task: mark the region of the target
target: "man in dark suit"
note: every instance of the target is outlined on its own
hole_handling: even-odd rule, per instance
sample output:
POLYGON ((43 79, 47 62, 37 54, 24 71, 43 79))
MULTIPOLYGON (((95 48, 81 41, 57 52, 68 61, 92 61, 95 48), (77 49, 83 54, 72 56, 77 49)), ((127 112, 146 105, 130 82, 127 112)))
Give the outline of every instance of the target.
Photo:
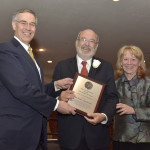
POLYGON ((92 78, 107 85, 104 91, 100 105, 98 109, 98 113, 91 113, 87 115, 90 117, 93 119, 76 114, 75 116, 71 115, 65 115, 59 114, 58 119, 58 126, 59 140, 62 150, 108 150, 110 141, 108 125, 111 121, 115 112, 115 107, 118 100, 117 93, 115 85, 113 73, 113 69, 111 64, 101 59, 94 57, 98 47, 99 39, 98 35, 93 31, 89 29, 80 32, 78 36, 75 44, 76 46, 77 54, 75 57, 59 62, 56 67, 54 72, 53 79, 54 81, 65 77, 74 78, 76 72, 81 73, 82 67, 81 61, 86 61, 86 68, 88 72, 88 77, 92 78), (92 63, 96 61, 97 59, 96 63, 92 63))
MULTIPOLYGON (((48 84, 45 89, 44 84, 43 73, 41 68, 37 61, 32 54, 32 59, 30 56, 28 50, 30 41, 33 39, 36 29, 37 22, 37 18, 35 14, 32 10, 26 9, 19 9, 14 15, 12 19, 12 25, 14 32, 15 36, 9 42, 0 43, 0 150, 39 150, 41 144, 44 149, 46 149, 46 117, 50 116, 53 110, 56 110, 64 114, 75 114, 75 109, 65 102, 57 100, 49 95, 53 96, 55 95, 54 84, 48 84)), ((67 83, 67 78, 61 81, 55 82, 56 88, 64 88, 67 83)))

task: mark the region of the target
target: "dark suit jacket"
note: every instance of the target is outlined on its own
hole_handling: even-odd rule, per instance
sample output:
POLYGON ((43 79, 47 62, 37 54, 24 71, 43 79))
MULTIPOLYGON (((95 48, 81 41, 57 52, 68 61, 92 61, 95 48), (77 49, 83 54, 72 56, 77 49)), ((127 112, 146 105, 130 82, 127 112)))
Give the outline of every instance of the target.
POLYGON ((47 85, 45 90, 44 84, 43 77, 42 69, 41 72, 41 80, 39 74, 39 73, 32 59, 31 58, 22 46, 14 37, 11 41, 0 43, 0 149, 5 150, 34 150, 37 148, 41 137, 41 144, 45 144, 46 140, 46 136, 42 136, 46 134, 46 117, 49 117, 53 110, 56 104, 56 99, 49 96, 52 95, 52 91, 49 90, 49 88, 54 88, 52 84, 47 85), (46 94, 45 91, 49 91, 49 95, 46 94))
MULTIPOLYGON (((76 148, 79 144, 81 136, 81 134, 84 134, 87 142, 90 148, 96 149, 101 148, 105 148, 109 146, 109 142, 110 140, 109 135, 108 124, 106 125, 99 124, 94 126, 86 121, 83 116, 79 115, 78 114, 74 116, 72 115, 63 115, 59 114, 58 119, 58 125, 59 141, 61 145, 62 146, 66 148, 76 148)), ((98 112, 107 114, 108 119, 108 123, 111 121, 115 112, 115 106, 118 101, 117 93, 114 80, 113 71, 111 64, 101 59, 100 58, 101 64, 98 68, 94 69, 91 65, 91 68, 89 72, 89 77, 90 77, 96 80, 105 84, 106 84, 106 86, 101 102, 98 112)), ((68 77, 73 78, 74 78, 74 76, 78 71, 76 57, 75 57, 59 62, 56 67, 54 72, 53 79, 56 80, 68 77)))

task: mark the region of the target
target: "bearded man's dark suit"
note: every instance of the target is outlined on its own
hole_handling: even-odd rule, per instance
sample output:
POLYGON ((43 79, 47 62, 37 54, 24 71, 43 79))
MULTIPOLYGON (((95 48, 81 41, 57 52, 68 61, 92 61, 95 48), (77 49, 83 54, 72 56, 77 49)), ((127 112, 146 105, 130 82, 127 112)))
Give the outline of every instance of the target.
POLYGON ((53 96, 54 92, 54 88, 53 83, 46 86, 44 86, 43 75, 41 68, 40 67, 41 73, 41 79, 39 73, 35 64, 29 55, 19 42, 14 38, 11 41, 0 43, 0 149, 5 150, 36 150, 40 142, 42 144, 46 147, 46 131, 46 117, 49 117, 53 110, 56 104, 56 99, 49 96, 49 95, 53 96), (14 143, 19 143, 15 146, 14 143), (44 93, 48 91, 48 94, 44 93))
MULTIPOLYGON (((110 140, 109 133, 108 125, 111 121, 115 112, 115 106, 118 101, 117 93, 115 85, 113 73, 113 69, 111 64, 101 59, 98 59, 101 63, 99 67, 97 68, 93 68, 91 64, 91 66, 88 77, 93 78, 93 79, 103 83, 107 85, 106 86, 101 102, 98 112, 107 114, 108 120, 107 124, 101 124, 101 123, 94 126, 86 121, 83 116, 79 115, 78 114, 74 116, 72 115, 65 115, 59 114, 58 119, 58 125, 59 141, 61 146, 65 148, 71 149, 75 149, 79 145, 81 137, 84 134, 87 143, 89 147, 93 150, 103 148, 108 148, 110 140)), ((69 59, 59 62, 56 67, 54 72, 53 79, 54 81, 60 79, 68 77, 73 78, 78 70, 76 57, 74 57, 69 59)))

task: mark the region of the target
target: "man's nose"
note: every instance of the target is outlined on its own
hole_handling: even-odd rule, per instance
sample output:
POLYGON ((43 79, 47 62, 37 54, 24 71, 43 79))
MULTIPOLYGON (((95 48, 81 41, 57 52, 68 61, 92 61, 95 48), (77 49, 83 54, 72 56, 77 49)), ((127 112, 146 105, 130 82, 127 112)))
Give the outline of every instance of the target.
POLYGON ((89 46, 90 45, 90 41, 88 40, 84 43, 89 46))
POLYGON ((27 30, 30 30, 31 29, 31 25, 28 23, 27 22, 25 26, 27 30))

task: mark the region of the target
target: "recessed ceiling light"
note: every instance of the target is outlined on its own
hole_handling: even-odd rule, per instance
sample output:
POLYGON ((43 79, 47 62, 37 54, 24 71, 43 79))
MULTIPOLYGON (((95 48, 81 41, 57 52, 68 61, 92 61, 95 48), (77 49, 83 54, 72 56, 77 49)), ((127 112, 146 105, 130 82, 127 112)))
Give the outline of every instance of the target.
POLYGON ((115 2, 121 1, 119 0, 112 0, 115 2))
POLYGON ((52 61, 50 60, 48 60, 47 63, 52 63, 52 61))
POLYGON ((45 51, 45 49, 39 49, 40 53, 41 52, 45 51))

